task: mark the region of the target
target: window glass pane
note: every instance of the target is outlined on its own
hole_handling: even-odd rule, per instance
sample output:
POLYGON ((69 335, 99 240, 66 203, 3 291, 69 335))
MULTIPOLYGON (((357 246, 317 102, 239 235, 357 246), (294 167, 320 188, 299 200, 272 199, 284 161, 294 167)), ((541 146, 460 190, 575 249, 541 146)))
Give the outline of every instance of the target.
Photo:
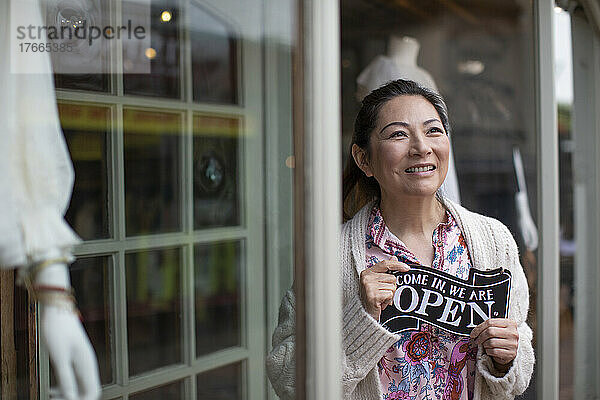
MULTIPOLYGON (((109 40, 93 40, 91 45, 85 40, 80 40, 73 37, 69 39, 66 29, 62 35, 65 39, 58 39, 50 40, 49 43, 59 45, 70 46, 71 51, 52 51, 50 54, 54 70, 60 72, 54 75, 56 88, 89 91, 110 92, 110 61, 109 40)), ((96 0, 64 0, 49 2, 46 12, 46 24, 57 28, 57 32, 61 32, 61 28, 75 26, 86 30, 86 27, 95 27, 102 28, 110 25, 110 13, 109 2, 96 0)), ((80 31, 77 35, 84 35, 80 31)))
POLYGON ((76 176, 69 208, 66 214, 66 219, 81 238, 87 240, 107 238, 110 234, 109 225, 109 209, 110 205, 108 171, 108 141, 110 109, 106 107, 86 106, 75 104, 59 103, 58 107, 62 128, 68 145, 76 176))
MULTIPOLYGON (((180 14, 178 2, 174 0, 151 0, 151 9, 150 13, 151 23, 151 47, 145 50, 146 57, 150 58, 151 74, 134 74, 129 70, 133 68, 135 60, 129 60, 127 53, 123 53, 123 88, 125 94, 161 97, 166 98, 181 98, 179 23, 180 14)), ((129 19, 135 20, 136 3, 132 1, 123 1, 123 21, 125 25, 129 19)))
POLYGON ((241 363, 237 363, 212 370, 198 375, 197 378, 197 400, 204 400, 208 399, 212 400, 242 400, 243 387, 242 372, 243 368, 241 363))
POLYGON ((181 362, 182 329, 181 268, 181 249, 163 249, 130 253, 125 255, 127 288, 127 311, 129 362, 129 375, 135 375, 161 367, 181 362))
POLYGON ((102 384, 114 383, 114 359, 112 350, 113 338, 113 332, 111 319, 109 270, 111 266, 111 256, 103 256, 102 257, 80 258, 70 266, 71 283, 76 293, 78 306, 81 314, 84 327, 89 337, 97 357, 101 381, 102 384))
POLYGON ((193 95, 194 101, 203 102, 228 103, 238 103, 238 68, 237 61, 238 41, 233 32, 225 20, 214 15, 209 12, 197 2, 192 2, 190 9, 191 20, 195 22, 190 31, 193 83, 193 95))
POLYGON ((240 270, 242 262, 241 251, 241 242, 225 242, 199 245, 195 245, 194 256, 194 271, 196 318, 196 352, 198 356, 229 347, 241 345, 241 322, 242 284, 240 278, 240 270))
POLYGON ((124 125, 124 155, 125 175, 126 231, 128 236, 153 233, 171 232, 181 230, 181 207, 180 203, 181 159, 180 143, 181 139, 181 118, 179 114, 151 111, 144 111, 127 109, 123 111, 124 125))
POLYGON ((240 224, 239 196, 241 189, 239 163, 238 158, 240 143, 240 119, 205 115, 195 115, 194 120, 194 152, 193 156, 194 174, 194 228, 199 229, 218 226, 235 225, 240 224))
POLYGON ((55 87, 59 89, 79 90, 103 92, 110 92, 110 74, 55 74, 55 87))
POLYGON ((183 383, 184 382, 181 381, 161 386, 148 390, 140 392, 134 394, 129 396, 129 399, 134 400, 152 400, 183 399, 183 383))

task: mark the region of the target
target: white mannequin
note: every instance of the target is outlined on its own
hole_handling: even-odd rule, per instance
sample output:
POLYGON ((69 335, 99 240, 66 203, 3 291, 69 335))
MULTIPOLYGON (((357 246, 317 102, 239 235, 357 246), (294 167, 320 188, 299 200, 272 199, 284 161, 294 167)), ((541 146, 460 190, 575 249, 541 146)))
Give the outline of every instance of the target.
POLYGON ((357 78, 358 87, 357 96, 360 101, 368 93, 391 80, 402 78, 412 80, 418 83, 422 86, 429 88, 437 92, 437 87, 431 75, 417 64, 417 59, 420 49, 420 45, 416 38, 405 36, 401 37, 393 35, 388 39, 388 50, 387 55, 383 55, 377 56, 361 74, 357 78))
POLYGON ((11 26, 44 26, 38 0, 20 0, 16 1, 0 1, 0 15, 10 16, 10 23, 0 24, 0 52, 5 56, 0 59, 0 117, 2 131, 0 137, 0 268, 19 268, 19 277, 29 283, 30 294, 41 303, 40 333, 48 351, 59 382, 61 398, 71 400, 79 399, 90 400, 97 399, 100 394, 100 384, 95 354, 79 319, 70 291, 70 280, 66 263, 73 260, 71 249, 79 240, 63 218, 70 198, 74 174, 58 118, 49 56, 47 52, 23 53, 15 51, 11 44, 11 26), (46 73, 30 75, 18 73, 34 65, 46 73))
MULTIPOLYGON (((417 64, 417 59, 420 49, 420 45, 417 39, 406 36, 401 37, 393 35, 389 38, 387 55, 378 56, 360 73, 357 79, 357 98, 360 100, 373 90, 392 80, 401 79, 406 79, 414 81, 423 86, 438 92, 437 86, 429 73, 417 64)), ((441 188, 442 193, 455 202, 460 204, 460 194, 454 162, 452 146, 450 146, 448 172, 445 180, 441 188)))
POLYGON ((397 69, 405 79, 409 79, 414 81, 437 92, 437 87, 431 75, 424 69, 417 65, 417 59, 420 48, 419 42, 414 38, 405 36, 401 37, 392 35, 389 39, 388 44, 388 56, 393 60, 397 67, 397 69))

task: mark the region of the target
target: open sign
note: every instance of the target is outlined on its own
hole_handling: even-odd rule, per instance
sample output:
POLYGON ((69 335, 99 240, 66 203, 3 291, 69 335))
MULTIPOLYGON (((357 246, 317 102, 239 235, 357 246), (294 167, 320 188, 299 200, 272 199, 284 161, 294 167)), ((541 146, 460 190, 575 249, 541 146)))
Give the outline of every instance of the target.
POLYGON ((380 321, 391 333, 398 333, 407 330, 418 330, 422 321, 459 335, 468 336, 473 328, 490 318, 504 318, 508 317, 511 280, 510 272, 501 268, 489 271, 470 269, 468 280, 463 280, 441 271, 427 267, 412 264, 409 272, 392 272, 397 278, 397 287, 393 299, 393 303, 382 311, 380 321))

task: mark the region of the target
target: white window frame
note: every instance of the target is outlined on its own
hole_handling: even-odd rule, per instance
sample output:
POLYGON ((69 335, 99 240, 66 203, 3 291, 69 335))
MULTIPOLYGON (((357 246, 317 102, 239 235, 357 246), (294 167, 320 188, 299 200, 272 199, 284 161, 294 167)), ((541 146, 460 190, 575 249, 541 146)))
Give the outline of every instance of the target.
POLYGON ((558 400, 559 388, 559 301, 560 266, 559 261, 559 162, 557 116, 557 105, 554 89, 553 26, 554 0, 536 0, 534 4, 535 78, 537 158, 537 186, 539 234, 537 296, 537 317, 538 325, 536 330, 537 340, 536 358, 537 370, 537 399, 558 400))
POLYGON ((594 12, 600 10, 599 5, 592 2, 581 1, 588 12, 585 16, 583 10, 577 9, 571 14, 573 57, 574 99, 572 117, 572 128, 575 147, 573 166, 574 182, 575 243, 576 243, 574 283, 575 291, 575 321, 574 334, 575 368, 573 372, 575 378, 574 391, 574 399, 596 399, 600 397, 600 343, 598 339, 600 332, 600 319, 598 312, 600 305, 600 214, 597 209, 600 201, 600 116, 598 112, 600 105, 600 29, 598 16, 594 20, 594 12))
POLYGON ((338 0, 307 0, 302 2, 303 38, 303 77, 304 145, 302 149, 305 193, 304 198, 304 213, 305 307, 306 349, 305 360, 305 398, 310 400, 342 398, 341 381, 341 298, 338 253, 330 251, 339 247, 341 216, 341 144, 340 31, 340 13, 338 0))

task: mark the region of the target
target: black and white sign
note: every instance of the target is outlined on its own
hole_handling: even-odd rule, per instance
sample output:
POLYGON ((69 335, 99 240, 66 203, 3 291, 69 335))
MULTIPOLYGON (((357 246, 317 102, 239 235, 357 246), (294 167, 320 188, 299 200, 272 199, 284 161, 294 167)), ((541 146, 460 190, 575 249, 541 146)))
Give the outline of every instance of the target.
POLYGON ((380 318, 380 323, 393 333, 419 329, 421 321, 463 336, 468 336, 473 328, 490 318, 504 318, 508 317, 511 280, 510 272, 501 268, 489 271, 482 271, 471 268, 467 281, 432 268, 412 264, 409 272, 393 272, 397 279, 397 287, 393 299, 393 304, 386 307, 382 312, 380 318))

